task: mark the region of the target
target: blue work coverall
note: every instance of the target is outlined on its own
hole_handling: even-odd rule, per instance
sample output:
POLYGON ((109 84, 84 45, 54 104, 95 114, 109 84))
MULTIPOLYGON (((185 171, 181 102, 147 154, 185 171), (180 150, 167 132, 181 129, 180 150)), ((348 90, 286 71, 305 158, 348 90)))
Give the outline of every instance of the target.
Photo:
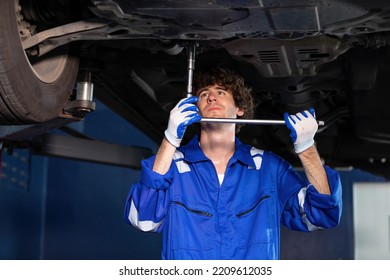
POLYGON ((289 163, 273 153, 261 150, 242 143, 236 138, 236 150, 228 164, 223 182, 220 186, 214 165, 204 154, 199 146, 199 139, 196 135, 188 144, 177 149, 168 173, 161 175, 152 171, 155 155, 142 161, 141 179, 131 187, 125 207, 125 218, 128 223, 144 231, 153 232, 162 232, 162 259, 280 259, 280 223, 290 229, 309 232, 320 229, 335 227, 339 223, 342 210, 342 192, 339 174, 331 168, 325 166, 331 190, 331 195, 320 194, 312 185, 298 176, 289 163))

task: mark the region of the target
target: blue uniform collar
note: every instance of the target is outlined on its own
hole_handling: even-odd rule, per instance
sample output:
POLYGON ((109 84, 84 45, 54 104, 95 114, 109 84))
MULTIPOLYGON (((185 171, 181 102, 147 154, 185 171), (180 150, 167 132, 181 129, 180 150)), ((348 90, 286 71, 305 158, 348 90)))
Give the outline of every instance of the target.
MULTIPOLYGON (((204 154, 199 145, 199 135, 195 135, 190 141, 189 143, 185 145, 178 148, 178 150, 182 152, 186 161, 191 162, 198 162, 205 161, 209 160, 204 154)), ((252 147, 248 145, 244 144, 236 137, 235 140, 235 152, 231 158, 230 163, 237 161, 239 161, 250 167, 255 168, 255 164, 252 157, 250 151, 252 147)))

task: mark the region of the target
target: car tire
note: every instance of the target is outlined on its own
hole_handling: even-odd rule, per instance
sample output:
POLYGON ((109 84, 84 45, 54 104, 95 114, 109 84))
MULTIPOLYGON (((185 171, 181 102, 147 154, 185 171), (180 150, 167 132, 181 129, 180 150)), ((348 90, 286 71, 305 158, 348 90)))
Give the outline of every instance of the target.
POLYGON ((56 48, 55 50, 37 59, 29 59, 23 47, 20 35, 19 25, 21 17, 18 11, 18 0, 6 0, 2 2, 0 12, 0 125, 8 125, 27 124, 43 122, 58 117, 72 92, 76 81, 79 61, 78 57, 73 55, 69 45, 56 48))

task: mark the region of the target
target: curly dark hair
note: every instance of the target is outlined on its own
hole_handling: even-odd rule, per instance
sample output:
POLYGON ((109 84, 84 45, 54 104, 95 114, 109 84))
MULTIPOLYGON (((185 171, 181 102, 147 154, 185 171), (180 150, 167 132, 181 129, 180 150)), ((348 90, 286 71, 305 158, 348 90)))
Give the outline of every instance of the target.
MULTIPOLYGON (((236 106, 244 111, 243 116, 238 116, 238 118, 249 119, 253 118, 254 112, 254 102, 253 98, 251 94, 251 88, 246 86, 244 78, 240 75, 233 71, 229 69, 220 67, 216 67, 205 72, 201 72, 195 73, 194 80, 194 92, 202 88, 214 85, 216 84, 224 87, 229 90, 233 93, 233 98, 236 106)), ((236 133, 238 133, 243 125, 244 124, 236 124, 236 133)))

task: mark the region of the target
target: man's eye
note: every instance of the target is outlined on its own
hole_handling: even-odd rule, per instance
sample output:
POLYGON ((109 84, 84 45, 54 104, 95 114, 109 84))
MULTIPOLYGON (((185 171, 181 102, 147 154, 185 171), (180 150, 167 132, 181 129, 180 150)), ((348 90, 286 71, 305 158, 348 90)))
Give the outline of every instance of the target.
POLYGON ((220 95, 224 95, 225 93, 225 91, 218 91, 219 96, 220 95))
POLYGON ((203 98, 207 96, 207 92, 201 92, 199 95, 200 98, 203 98))

